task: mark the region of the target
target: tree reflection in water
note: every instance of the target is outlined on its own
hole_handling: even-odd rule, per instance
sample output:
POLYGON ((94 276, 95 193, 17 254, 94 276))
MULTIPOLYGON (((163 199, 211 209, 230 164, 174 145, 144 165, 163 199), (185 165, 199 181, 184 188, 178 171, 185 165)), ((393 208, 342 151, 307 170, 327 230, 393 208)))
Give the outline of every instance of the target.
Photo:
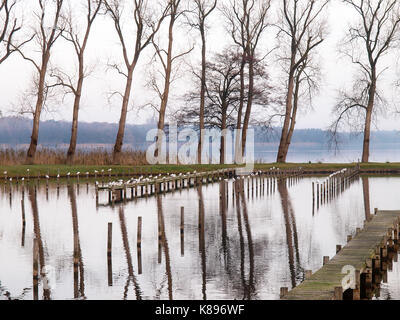
POLYGON ((79 234, 79 224, 77 208, 76 197, 74 187, 73 185, 68 185, 68 195, 70 200, 72 217, 73 227, 73 244, 74 251, 73 255, 74 273, 74 299, 81 298, 86 299, 85 295, 84 272, 84 264, 83 264, 81 248, 79 234), (79 281, 79 287, 77 286, 79 281))
POLYGON ((282 209, 284 217, 286 233, 286 238, 288 251, 289 267, 290 272, 291 276, 291 283, 293 288, 296 287, 298 281, 302 280, 304 271, 301 266, 296 223, 293 207, 288 192, 287 183, 287 179, 279 179, 277 185, 278 183, 278 190, 281 200, 282 209))

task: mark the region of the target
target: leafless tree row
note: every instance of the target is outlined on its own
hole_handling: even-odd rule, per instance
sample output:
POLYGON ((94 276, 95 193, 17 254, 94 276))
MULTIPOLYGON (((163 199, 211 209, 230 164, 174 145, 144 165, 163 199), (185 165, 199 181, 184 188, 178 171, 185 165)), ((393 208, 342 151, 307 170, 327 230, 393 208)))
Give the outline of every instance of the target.
MULTIPOLYGON (((137 99, 133 87, 139 77, 135 73, 145 51, 152 57, 148 75, 148 87, 152 89, 158 99, 151 104, 158 119, 158 130, 165 130, 169 111, 179 123, 194 125, 202 133, 205 128, 238 129, 235 143, 235 162, 240 163, 245 152, 248 131, 252 123, 275 124, 277 120, 282 126, 277 162, 286 162, 300 108, 310 104, 320 85, 319 49, 328 36, 325 19, 329 0, 164 0, 156 2, 148 0, 80 0, 80 9, 68 0, 38 0, 33 9, 33 25, 24 31, 22 18, 17 17, 16 7, 27 0, 0 0, 0 65, 15 52, 34 66, 33 89, 36 103, 29 110, 33 115, 33 127, 30 146, 27 153, 27 163, 34 163, 39 134, 40 117, 53 91, 62 89, 60 94, 73 96, 71 137, 66 162, 72 164, 77 144, 80 104, 86 78, 90 75, 91 69, 85 58, 92 31, 100 15, 112 21, 120 50, 121 63, 109 61, 108 66, 123 78, 124 88, 122 92, 116 91, 111 95, 121 98, 120 119, 113 154, 113 163, 120 164, 129 106, 137 99), (195 86, 184 95, 184 106, 174 111, 170 110, 171 90, 184 60, 189 55, 197 61, 184 76, 193 78, 195 86), (69 44, 73 50, 76 70, 68 70, 51 62, 54 48, 59 41, 69 44), (209 32, 215 23, 225 24, 226 47, 218 51, 210 50, 209 32), (199 52, 190 40, 183 44, 177 42, 177 33, 183 30, 187 34, 199 39, 199 52), (271 76, 270 65, 278 63, 285 80, 282 87, 271 76)), ((346 124, 353 127, 358 122, 364 134, 363 162, 368 162, 372 119, 378 107, 384 103, 384 98, 378 89, 380 78, 387 68, 384 57, 399 47, 400 5, 397 0, 342 0, 354 13, 354 23, 349 27, 346 39, 340 50, 359 70, 359 76, 355 79, 353 89, 340 91, 334 114, 335 119, 331 127, 334 138, 346 124)), ((200 134, 197 159, 201 161, 205 138, 200 134)), ((221 140, 221 163, 225 162, 225 136, 221 140)), ((157 137, 156 157, 161 150, 162 136, 157 137)))

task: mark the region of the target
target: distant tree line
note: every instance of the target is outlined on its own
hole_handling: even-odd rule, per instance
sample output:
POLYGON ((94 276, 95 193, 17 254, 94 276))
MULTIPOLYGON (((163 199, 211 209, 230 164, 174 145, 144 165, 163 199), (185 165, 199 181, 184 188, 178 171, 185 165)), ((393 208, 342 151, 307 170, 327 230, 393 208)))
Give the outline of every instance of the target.
MULTIPOLYGON (((0 144, 11 146, 16 146, 25 144, 29 144, 32 127, 32 122, 28 119, 16 117, 0 118, 0 144)), ((93 123, 81 122, 79 134, 77 140, 77 145, 87 145, 82 148, 87 148, 91 144, 108 146, 113 144, 118 130, 118 124, 102 123, 93 123)), ((70 139, 71 122, 50 120, 40 122, 40 129, 39 139, 43 145, 50 146, 69 145, 70 139)), ((292 143, 297 144, 302 148, 307 148, 306 144, 312 144, 327 148, 329 145, 330 132, 319 129, 296 129, 293 135, 292 143)), ((124 144, 128 144, 130 147, 139 149, 146 148, 151 142, 146 141, 146 134, 149 130, 157 128, 157 123, 142 125, 135 125, 127 124, 124 144)), ((255 127, 255 142, 260 143, 279 144, 280 138, 281 128, 277 127, 271 128, 267 136, 263 127, 255 127)), ((394 131, 379 131, 372 133, 373 141, 376 145, 388 143, 399 143, 399 133, 394 131)), ((340 133, 343 145, 350 144, 358 144, 362 143, 363 139, 362 135, 356 135, 349 133, 340 133)))
MULTIPOLYGON (((33 164, 40 135, 41 115, 48 107, 50 97, 60 92, 73 97, 72 118, 66 162, 72 164, 78 140, 79 113, 86 80, 91 73, 86 61, 86 50, 99 16, 105 16, 112 22, 116 41, 120 48, 121 64, 109 63, 108 67, 123 77, 124 91, 112 93, 121 98, 120 120, 116 131, 102 129, 101 135, 114 134, 113 160, 115 164, 121 163, 121 152, 127 137, 127 116, 130 106, 135 99, 134 84, 138 81, 137 68, 142 63, 144 50, 152 53, 152 67, 147 70, 149 80, 148 85, 156 94, 157 101, 149 103, 158 118, 157 127, 160 131, 166 129, 172 89, 182 67, 182 60, 189 55, 199 62, 185 71, 185 77, 191 76, 197 85, 185 93, 184 106, 170 115, 181 124, 191 124, 199 129, 214 128, 239 130, 235 143, 235 162, 241 162, 245 151, 249 126, 280 128, 277 162, 285 163, 291 143, 299 138, 299 131, 295 134, 298 115, 311 104, 315 93, 319 91, 322 76, 319 64, 321 44, 327 40, 326 14, 330 0, 88 0, 35 0, 30 13, 34 18, 30 24, 23 24, 18 8, 32 0, 0 0, 0 64, 4 63, 13 53, 32 64, 34 72, 31 95, 35 103, 20 111, 33 116, 26 163, 33 164), (53 60, 52 54, 56 44, 62 41, 73 49, 76 69, 74 73, 67 72, 53 60), (210 50, 209 34, 220 20, 225 26, 226 47, 219 52, 210 50), (188 44, 185 48, 177 50, 176 35, 183 30, 188 35, 201 39, 197 45, 188 44), (279 66, 282 82, 271 79, 271 64, 279 66), (276 45, 269 44, 271 36, 276 38, 276 45)), ((368 162, 371 136, 371 128, 380 108, 385 105, 385 98, 379 89, 380 79, 388 68, 392 67, 384 57, 397 52, 400 39, 400 2, 396 0, 341 0, 354 14, 354 20, 350 26, 340 50, 359 71, 352 88, 339 93, 330 130, 332 141, 336 143, 340 137, 340 130, 349 128, 363 133, 363 162, 368 162)), ((224 141, 227 137, 221 136, 221 164, 225 161, 224 141)), ((201 133, 198 148, 198 159, 200 162, 204 143, 201 133)), ((162 151, 162 137, 158 134, 155 155, 162 151)), ((61 129, 57 124, 52 132, 54 137, 58 136, 61 129)))

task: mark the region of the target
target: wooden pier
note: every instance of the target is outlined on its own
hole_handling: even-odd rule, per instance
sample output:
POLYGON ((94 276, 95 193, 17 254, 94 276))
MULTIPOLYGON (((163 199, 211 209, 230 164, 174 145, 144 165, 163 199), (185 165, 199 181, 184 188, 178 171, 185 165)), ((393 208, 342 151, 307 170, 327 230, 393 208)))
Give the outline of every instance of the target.
MULTIPOLYGON (((172 192, 179 190, 192 188, 204 184, 208 184, 238 177, 237 167, 212 171, 197 172, 175 175, 175 174, 164 176, 159 175, 155 177, 151 176, 134 179, 127 181, 112 182, 105 184, 100 184, 96 183, 96 203, 99 204, 99 192, 108 192, 108 204, 112 204, 129 200, 133 200, 139 198, 146 198, 150 196, 172 192), (128 196, 128 191, 130 191, 130 196, 128 196)), ((256 171, 246 176, 248 180, 248 191, 250 194, 250 188, 253 194, 254 190, 258 191, 265 188, 264 178, 267 178, 267 186, 275 186, 277 181, 281 179, 287 179, 289 184, 293 184, 295 180, 299 179, 304 174, 301 167, 296 169, 283 170, 277 169, 271 169, 267 171, 256 171)))
POLYGON ((399 228, 400 218, 400 211, 376 211, 375 214, 370 220, 365 222, 365 226, 362 231, 358 229, 355 237, 348 236, 348 244, 341 249, 338 245, 337 254, 330 262, 325 256, 324 261, 325 265, 313 275, 308 275, 303 283, 289 292, 286 288, 281 288, 281 299, 286 300, 350 300, 371 299, 378 290, 381 282, 387 280, 387 270, 392 268, 392 261, 397 259, 398 251, 399 228), (353 283, 350 288, 346 288, 349 283, 353 283))
POLYGON ((236 169, 221 169, 221 170, 201 172, 197 173, 198 172, 177 175, 147 177, 142 180, 138 180, 131 182, 111 183, 104 185, 96 185, 96 198, 98 202, 98 194, 100 191, 104 191, 108 192, 109 203, 120 202, 128 199, 128 191, 129 189, 131 194, 130 199, 141 197, 145 197, 157 194, 170 192, 176 190, 191 188, 203 183, 210 183, 224 179, 232 178, 236 176, 236 169))

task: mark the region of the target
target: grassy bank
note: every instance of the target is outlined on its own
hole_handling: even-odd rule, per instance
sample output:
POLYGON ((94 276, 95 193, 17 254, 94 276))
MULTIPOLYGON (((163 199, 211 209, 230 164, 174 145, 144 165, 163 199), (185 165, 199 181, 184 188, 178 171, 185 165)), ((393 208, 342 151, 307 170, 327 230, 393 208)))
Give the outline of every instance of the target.
MULTIPOLYGON (((127 175, 136 173, 145 174, 174 173, 200 171, 208 171, 220 169, 236 167, 233 165, 156 165, 152 166, 148 165, 132 166, 125 165, 117 166, 102 165, 98 166, 94 165, 76 165, 72 166, 62 165, 17 165, 13 166, 7 165, 6 166, 0 165, 0 179, 5 176, 2 172, 7 171, 7 177, 27 177, 29 172, 30 177, 43 176, 47 174, 52 177, 56 177, 59 174, 65 177, 69 171, 73 177, 79 171, 81 177, 85 177, 87 171, 93 176, 96 169, 99 177, 101 174, 101 170, 104 170, 104 175, 108 176, 110 168, 113 176, 123 174, 127 175)), ((302 167, 306 170, 313 171, 336 171, 345 168, 355 167, 355 164, 331 164, 327 163, 315 164, 297 164, 290 163, 286 164, 255 164, 255 170, 268 170, 274 167, 284 169, 288 169, 302 167)), ((367 164, 361 164, 361 169, 368 170, 400 170, 400 163, 371 163, 367 164)))

